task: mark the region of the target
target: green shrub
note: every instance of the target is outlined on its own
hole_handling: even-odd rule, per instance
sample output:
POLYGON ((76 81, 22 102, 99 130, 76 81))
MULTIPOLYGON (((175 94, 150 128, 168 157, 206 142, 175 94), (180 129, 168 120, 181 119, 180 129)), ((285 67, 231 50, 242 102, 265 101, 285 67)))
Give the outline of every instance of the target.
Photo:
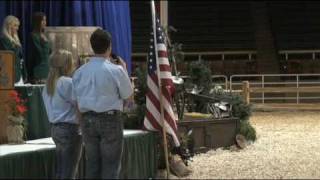
POLYGON ((243 99, 240 95, 230 93, 226 93, 221 90, 219 91, 215 91, 209 95, 211 96, 219 99, 223 99, 228 101, 232 106, 232 116, 238 118, 238 123, 240 127, 237 129, 237 133, 241 134, 245 136, 247 140, 250 140, 255 141, 256 139, 256 132, 254 128, 250 123, 249 119, 252 113, 252 106, 245 103, 243 99))
POLYGON ((239 134, 241 134, 246 137, 247 140, 255 141, 256 139, 256 132, 254 128, 250 123, 249 121, 240 121, 240 125, 239 134))
POLYGON ((146 82, 147 77, 147 73, 146 69, 142 68, 137 68, 135 72, 136 76, 137 74, 137 79, 138 79, 135 84, 135 89, 139 89, 138 90, 134 95, 134 99, 137 106, 136 107, 132 113, 128 114, 129 113, 124 113, 124 128, 129 129, 141 129, 143 126, 143 121, 145 116, 146 104, 146 98, 147 86, 146 82))

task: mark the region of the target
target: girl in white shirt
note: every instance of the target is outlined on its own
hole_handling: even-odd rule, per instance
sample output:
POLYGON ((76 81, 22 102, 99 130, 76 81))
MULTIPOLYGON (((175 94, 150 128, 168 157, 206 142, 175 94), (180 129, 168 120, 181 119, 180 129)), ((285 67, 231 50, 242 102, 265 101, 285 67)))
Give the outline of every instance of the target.
POLYGON ((72 83, 71 74, 73 70, 73 64, 71 52, 64 50, 58 50, 51 55, 49 59, 49 72, 45 88, 43 90, 42 94, 48 117, 51 124, 51 135, 56 145, 56 159, 57 165, 55 178, 60 179, 66 179, 75 178, 77 167, 81 154, 82 140, 79 134, 79 114, 77 109, 76 102, 72 100, 72 83))

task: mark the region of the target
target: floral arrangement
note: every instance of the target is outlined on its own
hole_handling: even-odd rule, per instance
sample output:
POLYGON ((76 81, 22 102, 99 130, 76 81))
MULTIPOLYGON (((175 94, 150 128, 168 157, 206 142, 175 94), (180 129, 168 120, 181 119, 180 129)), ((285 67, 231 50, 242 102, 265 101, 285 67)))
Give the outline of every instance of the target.
POLYGON ((9 117, 9 121, 14 124, 21 124, 24 122, 22 122, 24 114, 27 112, 27 107, 25 106, 26 100, 22 99, 17 91, 13 90, 9 92, 9 99, 6 101, 7 109, 10 115, 9 117), (22 117, 20 118, 10 118, 12 117, 22 117))
POLYGON ((27 107, 25 105, 26 100, 22 99, 17 91, 13 90, 9 92, 9 96, 7 101, 6 102, 7 112, 9 113, 8 117, 8 121, 9 123, 6 130, 7 134, 8 142, 10 144, 19 144, 24 143, 24 135, 26 138, 26 122, 24 116, 24 115, 27 111, 27 107))

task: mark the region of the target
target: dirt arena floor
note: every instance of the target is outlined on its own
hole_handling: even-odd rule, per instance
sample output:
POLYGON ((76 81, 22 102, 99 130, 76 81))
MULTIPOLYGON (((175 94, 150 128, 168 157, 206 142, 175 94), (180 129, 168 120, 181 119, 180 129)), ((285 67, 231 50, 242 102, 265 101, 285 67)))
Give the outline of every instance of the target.
POLYGON ((220 148, 216 150, 212 150, 204 154, 195 155, 189 166, 194 173, 184 178, 189 179, 320 179, 320 111, 290 111, 288 112, 254 112, 250 119, 257 132, 257 141, 249 145, 244 149, 237 152, 232 152, 228 150, 224 150, 220 148))

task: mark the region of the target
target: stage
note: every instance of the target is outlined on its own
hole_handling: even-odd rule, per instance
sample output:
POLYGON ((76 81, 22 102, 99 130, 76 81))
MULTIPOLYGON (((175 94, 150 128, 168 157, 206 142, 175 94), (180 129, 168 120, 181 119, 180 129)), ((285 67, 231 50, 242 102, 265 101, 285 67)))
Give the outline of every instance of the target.
MULTIPOLYGON (((55 146, 50 136, 50 126, 42 99, 41 93, 44 85, 22 85, 14 88, 28 101, 26 105, 28 109, 26 116, 27 126, 27 140, 25 144, 17 145, 12 145, 4 144, 0 145, 0 178, 53 178, 55 169, 55 146)), ((154 177, 157 169, 157 159, 156 134, 140 130, 124 130, 124 144, 121 175, 121 178, 125 179, 129 178, 140 179, 150 178, 154 177)), ((83 153, 79 165, 77 178, 84 178, 85 174, 85 164, 84 157, 85 153, 83 149, 83 153)))
MULTIPOLYGON (((55 163, 55 145, 51 137, 28 141, 24 144, 16 145, 10 145, 6 144, 0 145, 0 178, 40 178, 51 179, 54 177, 55 163)), ((139 179, 154 178, 157 168, 157 159, 156 134, 140 130, 124 130, 124 151, 122 161, 121 178, 126 179, 139 179)), ((78 170, 78 178, 84 178, 85 172, 84 153, 85 155, 84 149, 83 151, 78 170)))

